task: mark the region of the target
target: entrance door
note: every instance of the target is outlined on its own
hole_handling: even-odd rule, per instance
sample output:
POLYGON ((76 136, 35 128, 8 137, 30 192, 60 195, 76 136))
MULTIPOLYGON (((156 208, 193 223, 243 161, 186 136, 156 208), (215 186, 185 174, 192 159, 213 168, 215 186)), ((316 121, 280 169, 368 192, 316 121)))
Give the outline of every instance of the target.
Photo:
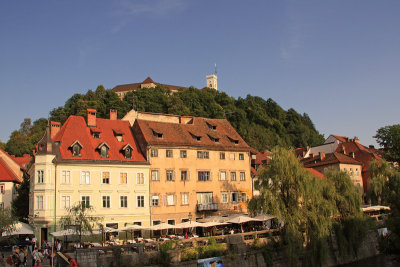
POLYGON ((43 241, 47 241, 48 239, 48 228, 41 228, 41 241, 43 244, 43 241))

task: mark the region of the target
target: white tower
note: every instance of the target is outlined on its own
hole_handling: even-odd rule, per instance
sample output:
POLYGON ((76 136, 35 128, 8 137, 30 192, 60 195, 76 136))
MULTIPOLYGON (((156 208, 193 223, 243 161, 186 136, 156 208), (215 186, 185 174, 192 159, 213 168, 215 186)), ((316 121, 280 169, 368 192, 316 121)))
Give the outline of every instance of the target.
POLYGON ((214 90, 218 90, 217 79, 217 68, 215 63, 215 73, 210 75, 207 75, 206 78, 206 87, 216 89, 214 90))

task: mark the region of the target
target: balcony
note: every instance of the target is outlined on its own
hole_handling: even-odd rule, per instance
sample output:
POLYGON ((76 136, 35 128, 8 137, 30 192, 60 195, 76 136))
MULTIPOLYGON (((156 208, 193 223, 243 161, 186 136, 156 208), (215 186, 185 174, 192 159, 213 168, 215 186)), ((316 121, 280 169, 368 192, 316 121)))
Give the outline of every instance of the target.
POLYGON ((197 204, 197 210, 198 212, 205 211, 217 211, 218 209, 218 204, 216 203, 210 203, 208 204, 197 204))

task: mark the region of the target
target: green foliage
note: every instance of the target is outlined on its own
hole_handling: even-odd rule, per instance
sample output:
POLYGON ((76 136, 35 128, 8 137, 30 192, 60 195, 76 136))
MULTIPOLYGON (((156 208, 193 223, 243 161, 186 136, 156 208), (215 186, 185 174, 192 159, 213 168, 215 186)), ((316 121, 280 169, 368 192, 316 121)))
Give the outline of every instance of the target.
POLYGON ((388 187, 387 181, 395 175, 396 171, 392 165, 388 162, 382 159, 378 159, 370 162, 369 168, 370 174, 370 186, 368 196, 372 203, 384 204, 388 204, 388 199, 390 192, 388 192, 388 187))
POLYGON ((91 214, 95 211, 92 206, 87 207, 80 202, 78 202, 71 207, 67 209, 68 214, 60 218, 60 222, 61 226, 65 228, 71 226, 77 227, 77 234, 79 237, 80 244, 82 239, 82 233, 87 232, 93 233, 93 227, 101 221, 102 217, 95 216, 91 214))
POLYGON ((4 208, 6 209, 0 209, 0 235, 1 237, 2 233, 11 231, 14 224, 17 220, 13 215, 10 209, 8 208, 4 208))
POLYGON ((377 131, 376 135, 374 137, 379 145, 384 148, 383 149, 384 153, 384 158, 389 161, 394 162, 400 162, 400 124, 395 124, 397 125, 393 125, 379 128, 377 131))
POLYGON ((0 149, 6 150, 5 149, 6 147, 6 143, 5 143, 0 140, 0 149))
POLYGON ((25 172, 23 174, 23 179, 22 183, 18 186, 17 191, 17 195, 15 199, 13 199, 11 204, 12 208, 12 212, 15 217, 19 219, 18 220, 27 222, 28 214, 29 216, 29 195, 30 183, 30 179, 29 175, 25 172))

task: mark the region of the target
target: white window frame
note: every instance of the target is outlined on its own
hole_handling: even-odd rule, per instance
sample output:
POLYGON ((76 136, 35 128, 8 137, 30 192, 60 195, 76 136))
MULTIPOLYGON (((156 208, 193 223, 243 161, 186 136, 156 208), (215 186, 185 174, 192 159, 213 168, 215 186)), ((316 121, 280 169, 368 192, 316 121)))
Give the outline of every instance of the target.
POLYGON ((174 170, 168 169, 166 171, 166 181, 172 182, 175 181, 175 174, 174 170), (169 179, 170 174, 169 176, 170 173, 172 175, 172 179, 169 179))
POLYGON ((143 195, 136 195, 136 207, 139 208, 145 208, 146 203, 145 202, 145 196, 143 195), (140 206, 139 204, 139 198, 144 198, 141 200, 140 201, 143 201, 143 206, 140 206))
POLYGON ((101 198, 101 208, 106 209, 111 209, 112 206, 110 205, 112 204, 111 201, 111 196, 109 195, 102 195, 101 198), (109 199, 109 207, 105 207, 104 204, 104 197, 108 197, 109 199))
POLYGON ((230 153, 229 156, 230 161, 231 160, 235 160, 235 153, 230 153))
POLYGON ((242 171, 240 172, 239 173, 239 180, 242 181, 246 181, 246 173, 242 171))
POLYGON ((36 197, 36 209, 39 210, 44 210, 45 206, 44 200, 44 196, 43 195, 39 195, 37 196, 36 197))
POLYGON ((175 206, 176 204, 176 199, 175 194, 166 194, 166 206, 175 206), (169 203, 169 199, 168 196, 172 196, 172 204, 169 203))
POLYGON ((189 205, 189 194, 188 192, 185 192, 181 193, 181 205, 189 205))
POLYGON ((239 160, 244 160, 244 153, 239 153, 239 160))
POLYGON ((219 173, 219 180, 222 181, 226 181, 227 179, 227 172, 225 170, 221 170, 219 173), (223 175, 222 174, 224 174, 224 178, 223 175))
POLYGON ((220 152, 220 160, 225 160, 226 158, 225 152, 220 152))
POLYGON ((233 181, 237 181, 236 171, 231 171, 230 174, 230 180, 233 181))
POLYGON ((173 150, 171 149, 166 149, 166 158, 173 158, 173 150))
POLYGON ((144 172, 137 172, 136 175, 136 185, 145 185, 145 177, 144 172), (143 179, 142 183, 138 183, 139 176, 137 175, 141 175, 142 181, 143 179))
POLYGON ((125 208, 123 209, 129 208, 129 200, 128 195, 120 195, 119 198, 119 208, 125 208), (126 198, 127 199, 123 200, 127 202, 123 203, 127 205, 125 206, 120 205, 122 204, 122 198, 126 198))
POLYGON ((83 185, 90 185, 91 183, 90 171, 81 171, 80 184, 83 185))
POLYGON ((228 192, 221 192, 221 203, 225 203, 225 204, 229 202, 229 197, 228 192))
POLYGON ((80 197, 80 201, 82 204, 85 203, 85 207, 88 207, 88 205, 86 205, 86 199, 85 200, 84 202, 82 199, 83 197, 86 198, 88 198, 89 201, 88 202, 90 208, 91 204, 91 196, 89 195, 81 195, 80 197))
POLYGON ((60 208, 66 210, 70 208, 71 206, 71 196, 69 195, 61 195, 60 198, 60 208))
POLYGON ((158 149, 151 149, 150 153, 151 157, 158 157, 158 149))
POLYGON ((101 184, 106 185, 110 185, 111 183, 111 172, 109 171, 102 171, 101 174, 101 184), (108 183, 104 183, 104 179, 103 175, 106 173, 108 173, 109 177, 108 175, 108 183))
POLYGON ((44 175, 45 177, 44 171, 42 168, 41 170, 37 170, 37 184, 44 184, 44 175))
POLYGON ((120 177, 119 182, 120 185, 127 185, 128 183, 128 173, 126 172, 120 172, 120 177), (124 173, 125 177, 124 178, 126 179, 126 183, 121 183, 121 177, 122 179, 121 175, 123 175, 124 173))
POLYGON ((180 150, 180 158, 187 158, 187 150, 180 150))
POLYGON ((157 168, 157 170, 152 170, 150 171, 151 175, 151 181, 160 181, 160 172, 157 168), (153 179, 153 173, 157 173, 156 178, 158 179, 153 179))
POLYGON ((189 170, 185 169, 181 169, 183 170, 180 170, 181 176, 180 174, 181 179, 179 180, 184 181, 189 181, 189 170), (186 179, 182 179, 182 173, 185 172, 186 172, 186 179))
POLYGON ((152 195, 151 198, 151 205, 155 207, 159 207, 160 205, 160 195, 156 194, 154 195, 152 195), (153 202, 154 204, 153 200, 157 200, 158 201, 158 205, 154 205, 153 202))
POLYGON ((62 170, 61 173, 62 180, 62 184, 71 184, 71 171, 69 170, 62 170))

